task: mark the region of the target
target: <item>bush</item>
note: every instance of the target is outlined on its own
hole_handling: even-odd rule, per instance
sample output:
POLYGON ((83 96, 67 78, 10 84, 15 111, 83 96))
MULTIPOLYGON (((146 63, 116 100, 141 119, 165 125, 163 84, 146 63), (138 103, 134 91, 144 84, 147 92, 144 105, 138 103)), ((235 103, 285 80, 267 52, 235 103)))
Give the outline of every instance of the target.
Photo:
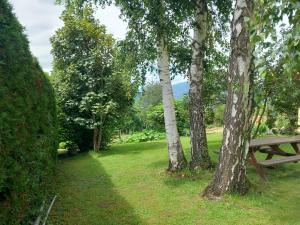
MULTIPOLYGON (((66 115, 60 108, 60 102, 59 97, 56 98, 57 102, 57 114, 58 124, 59 142, 65 142, 66 140, 70 140, 75 143, 77 144, 81 151, 86 151, 92 149, 93 145, 91 136, 92 138, 93 131, 81 126, 77 124, 66 115)), ((56 91, 56 95, 58 93, 57 89, 56 91)), ((54 82, 52 81, 53 86, 54 82)), ((53 73, 52 76, 54 76, 53 73)))
POLYGON ((59 147, 57 148, 62 149, 66 149, 67 142, 65 140, 64 142, 60 142, 59 145, 59 147))
POLYGON ((282 129, 286 129, 290 127, 290 122, 287 116, 283 114, 279 114, 277 117, 277 119, 275 123, 276 128, 282 129))
POLYGON ((71 141, 66 141, 65 144, 65 149, 66 149, 68 154, 72 156, 73 155, 78 154, 76 153, 80 152, 80 150, 77 144, 71 141))
POLYGON ((224 116, 225 106, 224 104, 220 104, 216 106, 215 110, 214 114, 215 112, 214 122, 216 126, 222 126, 224 123, 224 116))
MULTIPOLYGON (((267 133, 269 129, 267 125, 265 123, 261 123, 258 129, 257 135, 262 135, 267 133)), ((254 132, 256 132, 258 125, 255 125, 252 130, 252 134, 254 134, 254 132)))
POLYGON ((134 133, 125 140, 121 141, 124 143, 132 143, 147 142, 149 141, 160 140, 165 138, 165 134, 164 133, 160 133, 153 130, 144 130, 146 131, 134 133))
MULTIPOLYGON (((149 108, 146 115, 147 119, 146 123, 146 127, 152 130, 154 130, 158 132, 164 132, 165 130, 164 117, 164 113, 163 104, 160 104, 149 108)), ((179 100, 175 101, 175 107, 176 119, 178 131, 180 135, 186 135, 189 130, 189 118, 187 105, 187 101, 188 100, 184 99, 183 100, 179 100)))
POLYGON ((212 125, 214 123, 215 117, 215 113, 212 107, 205 107, 205 124, 208 125, 212 125))
POLYGON ((287 135, 295 134, 295 127, 293 123, 291 123, 291 118, 286 114, 278 114, 277 119, 275 123, 276 129, 277 127, 277 132, 281 134, 289 134, 287 135))
POLYGON ((0 1, 0 47, 1 51, 0 58, 0 107, 1 111, 0 116, 0 210, 0 224, 30 224, 36 217, 43 200, 45 199, 54 169, 56 160, 57 148, 55 100, 53 90, 47 78, 42 71, 37 62, 31 55, 26 37, 23 33, 23 29, 13 13, 11 7, 6 0, 0 1))

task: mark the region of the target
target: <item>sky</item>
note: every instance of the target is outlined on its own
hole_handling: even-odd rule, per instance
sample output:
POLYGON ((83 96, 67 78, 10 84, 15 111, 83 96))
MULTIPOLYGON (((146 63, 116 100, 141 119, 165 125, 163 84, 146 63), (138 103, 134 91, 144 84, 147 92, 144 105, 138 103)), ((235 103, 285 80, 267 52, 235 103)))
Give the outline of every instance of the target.
MULTIPOLYGON (((35 57, 37 57, 44 71, 49 72, 51 71, 52 63, 50 37, 53 36, 56 30, 64 24, 62 22, 59 18, 64 7, 54 4, 55 0, 9 0, 13 7, 14 11, 20 22, 25 28, 25 32, 30 42, 31 51, 35 57)), ((106 25, 108 32, 114 35, 115 39, 124 39, 128 25, 119 18, 120 10, 114 6, 111 6, 104 9, 97 10, 96 16, 102 24, 106 25)))
MULTIPOLYGON (((40 64, 45 72, 51 72, 52 68, 52 61, 50 37, 54 35, 56 30, 64 24, 60 19, 60 16, 63 10, 63 7, 55 4, 55 0, 9 0, 13 7, 14 11, 20 22, 24 26, 26 35, 27 35, 30 43, 30 48, 33 55, 38 58, 40 64)), ((127 24, 123 20, 119 18, 120 14, 120 10, 114 6, 109 6, 104 9, 100 8, 97 10, 96 15, 100 22, 106 26, 108 33, 111 33, 118 40, 124 39, 127 28, 127 24)), ((158 81, 158 76, 155 74, 146 74, 146 81, 158 81)), ((182 76, 176 76, 172 83, 178 83, 186 80, 182 76)))

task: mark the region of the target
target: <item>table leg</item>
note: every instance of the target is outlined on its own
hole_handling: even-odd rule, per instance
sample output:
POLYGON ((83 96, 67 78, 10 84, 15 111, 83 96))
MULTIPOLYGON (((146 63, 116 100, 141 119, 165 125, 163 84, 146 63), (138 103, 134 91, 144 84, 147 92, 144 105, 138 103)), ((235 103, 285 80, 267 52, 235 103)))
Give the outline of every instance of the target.
POLYGON ((273 158, 274 154, 272 153, 268 153, 268 154, 265 160, 269 160, 273 158))
POLYGON ((251 163, 254 165, 257 172, 263 181, 267 181, 267 179, 266 175, 262 166, 257 163, 257 160, 255 156, 253 151, 250 150, 249 153, 251 163))
POLYGON ((296 155, 292 153, 288 153, 280 149, 278 145, 270 145, 270 146, 272 149, 272 153, 276 155, 285 156, 293 156, 296 155))
POLYGON ((291 144, 297 155, 300 155, 300 150, 297 144, 298 143, 291 143, 291 144))
MULTIPOLYGON (((265 160, 269 160, 273 158, 274 154, 272 153, 268 153, 268 154, 265 159, 265 160)), ((268 169, 274 169, 274 167, 272 166, 267 166, 268 169)))

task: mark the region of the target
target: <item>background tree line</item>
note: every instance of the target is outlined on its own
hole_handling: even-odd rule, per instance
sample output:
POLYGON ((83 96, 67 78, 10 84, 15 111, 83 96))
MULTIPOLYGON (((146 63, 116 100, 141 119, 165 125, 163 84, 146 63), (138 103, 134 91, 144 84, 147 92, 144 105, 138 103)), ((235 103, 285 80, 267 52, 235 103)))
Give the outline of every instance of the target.
POLYGON ((54 88, 55 94, 48 79, 29 50, 27 39, 7 0, 0 0, 0 80, 1 84, 0 91, 1 120, 0 127, 0 197, 1 221, 28 224, 38 214, 39 208, 49 192, 48 186, 55 167, 57 144, 57 118, 60 141, 69 141, 73 147, 82 150, 93 149, 97 151, 106 147, 115 132, 125 127, 143 127, 165 131, 168 148, 168 171, 175 172, 187 167, 192 169, 212 167, 206 139, 206 127, 211 122, 209 112, 222 113, 221 105, 225 103, 223 141, 214 177, 203 193, 204 197, 217 198, 229 192, 247 193, 250 185, 246 175, 247 152, 253 123, 267 114, 266 124, 271 128, 279 117, 286 117, 288 126, 292 131, 296 124, 296 109, 299 105, 299 60, 300 54, 299 5, 296 0, 271 1, 236 0, 234 7, 231 1, 207 0, 176 1, 172 0, 117 0, 113 1, 99 0, 94 1, 78 0, 58 1, 66 6, 61 18, 64 24, 51 39, 54 59, 53 72, 50 78, 54 88), (128 24, 128 32, 125 39, 117 42, 106 30, 94 16, 95 7, 92 3, 102 6, 114 4, 121 9, 122 17, 128 24), (190 81, 189 96, 180 101, 174 101, 171 80, 178 74, 184 74, 190 81), (157 85, 148 86, 139 103, 134 108, 135 96, 139 87, 145 83, 145 75, 150 72, 156 73, 160 81, 160 90, 157 85), (191 139, 190 162, 187 161, 181 146, 180 135, 185 134, 188 129, 191 139), (278 25, 282 28, 279 36, 277 29, 278 25), (231 34, 230 43, 228 39, 229 26, 231 34))

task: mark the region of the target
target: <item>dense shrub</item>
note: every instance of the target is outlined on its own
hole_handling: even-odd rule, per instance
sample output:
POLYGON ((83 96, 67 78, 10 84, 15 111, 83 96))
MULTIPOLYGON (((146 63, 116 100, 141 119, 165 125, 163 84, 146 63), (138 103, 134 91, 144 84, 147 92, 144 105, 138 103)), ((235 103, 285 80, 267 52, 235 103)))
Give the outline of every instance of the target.
MULTIPOLYGON (((165 132, 164 117, 164 113, 163 106, 164 105, 160 104, 149 108, 146 115, 146 127, 152 130, 154 130, 160 132, 165 132)), ((176 116, 178 131, 180 135, 188 135, 189 131, 189 124, 188 105, 187 101, 182 100, 179 100, 175 101, 175 108, 176 116)))
MULTIPOLYGON (((69 140, 77 144, 81 152, 82 151, 86 151, 92 149, 93 145, 91 135, 92 137, 92 130, 87 129, 74 122, 73 120, 68 119, 68 117, 65 112, 64 112, 60 109, 61 101, 59 96, 58 95, 56 99, 57 101, 57 108, 58 130, 59 136, 58 138, 59 142, 65 142, 69 140)), ((56 90, 56 95, 58 92, 56 88, 56 90)), ((53 84, 55 89, 55 84, 51 83, 53 84)))
POLYGON ((164 116, 163 105, 161 104, 158 105, 150 107, 146 114, 146 127, 153 130, 160 132, 164 132, 165 128, 164 121, 164 116))
POLYGON ((12 9, 6 0, 1 0, 0 5, 0 113, 0 224, 29 224, 35 217, 46 195, 55 164, 57 144, 56 141, 56 128, 55 103, 53 91, 48 79, 43 73, 37 62, 32 56, 29 49, 27 38, 23 33, 23 29, 12 12, 12 9))
POLYGON ((146 130, 142 132, 138 132, 134 133, 122 142, 127 143, 133 143, 146 142, 151 141, 164 139, 166 134, 162 133, 152 130, 146 130))

